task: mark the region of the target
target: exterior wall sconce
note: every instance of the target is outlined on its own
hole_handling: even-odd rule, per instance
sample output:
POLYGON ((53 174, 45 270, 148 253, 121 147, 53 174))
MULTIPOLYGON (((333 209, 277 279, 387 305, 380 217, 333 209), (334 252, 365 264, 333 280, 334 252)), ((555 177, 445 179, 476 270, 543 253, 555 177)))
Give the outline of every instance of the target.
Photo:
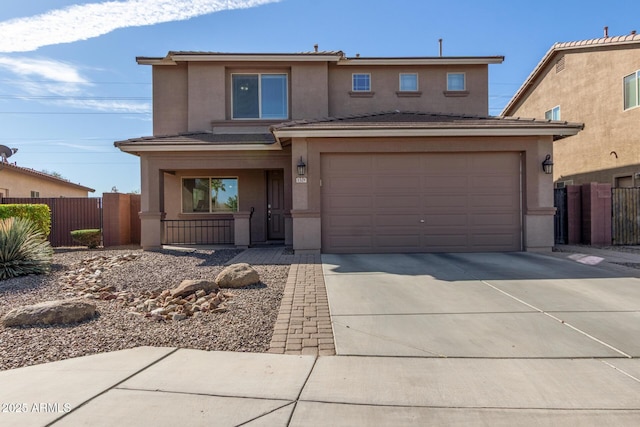
POLYGON ((542 168, 545 174, 552 174, 553 172, 553 163, 551 159, 551 155, 547 154, 545 159, 542 163, 542 168))
POLYGON ((301 156, 299 161, 297 165, 297 172, 299 176, 304 176, 306 173, 306 165, 303 160, 301 156))

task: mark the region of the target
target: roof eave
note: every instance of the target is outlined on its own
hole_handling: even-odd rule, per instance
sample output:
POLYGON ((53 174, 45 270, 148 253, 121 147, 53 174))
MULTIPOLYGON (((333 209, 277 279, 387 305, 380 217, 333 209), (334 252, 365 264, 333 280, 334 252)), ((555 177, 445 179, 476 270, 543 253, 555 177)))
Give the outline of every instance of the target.
POLYGON ((278 151, 282 150, 282 145, 278 142, 267 144, 197 144, 185 142, 167 142, 150 144, 149 142, 145 143, 138 143, 130 141, 120 141, 113 143, 117 148, 124 152, 136 155, 142 152, 208 152, 231 151, 278 151))
POLYGON ((504 56, 491 56, 487 57, 418 57, 396 58, 344 58, 339 61, 338 65, 350 66, 369 65, 478 65, 499 64, 504 61, 504 56))
POLYGON ((564 137, 576 135, 582 129, 582 125, 564 125, 562 126, 551 126, 539 127, 535 126, 509 127, 488 127, 484 128, 455 126, 450 128, 446 126, 415 128, 356 128, 336 128, 332 129, 320 128, 299 128, 294 127, 277 129, 272 130, 277 139, 304 137, 332 138, 339 137, 422 137, 445 136, 545 136, 564 137))

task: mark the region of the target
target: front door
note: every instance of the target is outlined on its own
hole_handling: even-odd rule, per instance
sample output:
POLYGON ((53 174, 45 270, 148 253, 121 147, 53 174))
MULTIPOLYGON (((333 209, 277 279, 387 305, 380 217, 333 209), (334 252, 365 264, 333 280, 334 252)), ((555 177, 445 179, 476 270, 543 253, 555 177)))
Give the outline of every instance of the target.
POLYGON ((284 174, 283 170, 267 171, 267 240, 283 240, 285 237, 284 222, 284 174))

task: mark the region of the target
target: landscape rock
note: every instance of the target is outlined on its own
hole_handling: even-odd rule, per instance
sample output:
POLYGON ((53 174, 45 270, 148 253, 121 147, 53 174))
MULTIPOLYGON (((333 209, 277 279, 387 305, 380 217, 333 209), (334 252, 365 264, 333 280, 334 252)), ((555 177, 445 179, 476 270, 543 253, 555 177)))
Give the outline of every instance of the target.
POLYGON ((214 282, 211 281, 198 279, 199 280, 183 280, 177 288, 171 290, 170 292, 172 297, 182 297, 194 293, 201 290, 207 293, 213 292, 218 290, 218 285, 214 282))
POLYGON ((77 299, 63 300, 50 301, 16 308, 8 312, 3 319, 3 325, 7 327, 16 326, 49 325, 66 324, 79 322, 93 318, 97 314, 96 305, 89 302, 77 299))
POLYGON ((248 263, 240 263, 236 264, 233 264, 227 267, 217 275, 215 282, 219 287, 240 288, 261 282, 259 275, 248 263))

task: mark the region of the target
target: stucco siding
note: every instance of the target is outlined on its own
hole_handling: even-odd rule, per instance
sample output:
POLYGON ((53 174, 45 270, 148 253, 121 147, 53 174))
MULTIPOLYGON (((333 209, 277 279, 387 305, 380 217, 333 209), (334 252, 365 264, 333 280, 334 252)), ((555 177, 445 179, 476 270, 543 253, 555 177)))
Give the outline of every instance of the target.
POLYGON ((347 66, 330 66, 329 85, 330 89, 329 114, 336 117, 352 114, 360 114, 375 111, 418 111, 482 115, 488 115, 488 66, 391 66, 387 67, 347 66), (466 76, 466 88, 469 93, 464 96, 446 96, 447 76, 449 72, 463 72, 466 76), (353 73, 365 73, 371 75, 371 97, 363 97, 350 93, 352 89, 352 77, 353 73), (418 73, 418 96, 404 96, 398 94, 400 73, 418 73))
POLYGON ((180 65, 176 66, 153 66, 153 135, 170 135, 188 131, 188 70, 186 65, 180 65))
POLYGON ((5 197, 32 197, 31 192, 38 192, 40 197, 88 197, 88 191, 80 188, 74 188, 67 185, 49 180, 45 178, 41 178, 22 173, 0 165, 0 193, 5 197))
POLYGON ((640 120, 640 108, 623 111, 623 77, 640 69, 640 48, 619 48, 582 50, 557 54, 543 71, 539 80, 529 90, 529 95, 515 107, 509 115, 544 119, 545 111, 560 105, 561 121, 581 122, 585 124, 584 130, 577 135, 556 141, 554 145, 554 179, 561 181, 574 178, 581 180, 577 175, 583 175, 587 182, 597 177, 600 182, 612 183, 613 175, 607 171, 638 164, 640 157, 640 146, 638 139, 638 124, 640 120), (564 70, 556 72, 556 63, 564 56, 564 70))

